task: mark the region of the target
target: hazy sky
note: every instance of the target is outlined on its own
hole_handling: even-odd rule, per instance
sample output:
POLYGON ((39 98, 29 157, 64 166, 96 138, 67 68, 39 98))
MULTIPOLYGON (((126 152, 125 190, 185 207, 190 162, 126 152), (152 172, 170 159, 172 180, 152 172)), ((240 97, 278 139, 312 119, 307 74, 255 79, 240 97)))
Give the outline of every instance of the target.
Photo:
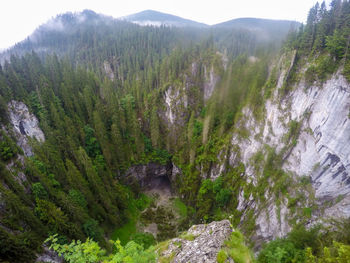
POLYGON ((318 1, 314 0, 1 0, 0 17, 0 49, 6 48, 22 40, 32 33, 37 27, 56 15, 62 13, 69 11, 81 11, 85 9, 90 9, 96 12, 116 17, 123 16, 141 11, 147 9, 151 9, 179 16, 208 24, 213 24, 241 17, 251 17, 294 20, 305 22, 309 9, 318 1))

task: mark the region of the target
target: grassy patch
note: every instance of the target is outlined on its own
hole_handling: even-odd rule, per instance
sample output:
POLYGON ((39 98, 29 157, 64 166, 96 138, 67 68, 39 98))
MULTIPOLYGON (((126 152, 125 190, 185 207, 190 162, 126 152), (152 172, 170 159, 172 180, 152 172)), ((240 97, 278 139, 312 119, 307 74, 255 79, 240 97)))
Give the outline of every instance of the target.
POLYGON ((115 230, 112 234, 111 237, 112 240, 116 240, 118 239, 120 240, 122 245, 126 245, 131 239, 131 235, 132 237, 137 231, 136 225, 140 217, 140 212, 146 208, 151 204, 152 199, 149 197, 143 194, 141 194, 139 198, 130 200, 129 205, 129 207, 127 213, 128 218, 128 222, 123 225, 115 230))
POLYGON ((253 262, 254 257, 249 249, 245 244, 243 235, 238 231, 234 231, 231 235, 229 240, 225 241, 225 243, 223 249, 219 252, 218 257, 220 257, 220 259, 223 259, 224 254, 227 255, 235 261, 233 262, 240 263, 248 263, 253 262))
POLYGON ((184 233, 180 236, 180 238, 190 241, 192 241, 197 237, 194 235, 186 232, 184 233))
POLYGON ((217 262, 220 263, 225 263, 227 259, 227 255, 225 251, 224 250, 220 250, 217 256, 217 262))
POLYGON ((130 240, 130 237, 134 234, 136 233, 136 226, 137 220, 135 219, 131 220, 130 221, 114 231, 111 237, 112 240, 115 240, 119 239, 120 240, 122 245, 123 245, 127 244, 130 240))
POLYGON ((307 207, 303 209, 303 215, 308 218, 310 219, 312 215, 312 208, 311 207, 307 207))

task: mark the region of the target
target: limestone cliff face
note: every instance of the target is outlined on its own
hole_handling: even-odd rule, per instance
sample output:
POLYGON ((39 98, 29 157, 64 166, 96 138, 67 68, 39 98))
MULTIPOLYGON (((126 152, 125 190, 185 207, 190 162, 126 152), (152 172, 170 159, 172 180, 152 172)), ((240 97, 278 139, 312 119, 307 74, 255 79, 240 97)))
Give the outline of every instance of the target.
POLYGON ((203 89, 204 101, 206 101, 210 98, 213 93, 216 86, 220 79, 220 77, 214 72, 214 68, 212 65, 208 73, 207 67, 204 67, 204 69, 205 81, 203 85, 203 89))
POLYGON ((10 118, 11 123, 17 139, 17 144, 21 147, 23 151, 26 156, 32 156, 33 154, 32 149, 29 143, 29 138, 37 139, 40 143, 46 140, 44 134, 40 128, 38 120, 34 114, 30 113, 28 107, 22 102, 12 100, 8 104, 8 110, 10 118))
POLYGON ((181 76, 182 80, 181 82, 176 82, 166 88, 162 98, 163 100, 164 110, 160 112, 160 116, 165 122, 170 129, 177 129, 183 126, 189 118, 191 109, 196 108, 195 105, 205 104, 211 97, 220 81, 221 77, 219 73, 214 69, 219 68, 217 71, 225 71, 227 61, 225 56, 221 54, 216 54, 217 58, 223 62, 215 67, 213 60, 210 63, 201 61, 201 60, 193 62, 188 70, 181 76))
MULTIPOLYGON (((266 146, 273 148, 277 154, 281 154, 283 159, 283 170, 290 175, 296 181, 302 177, 311 179, 312 190, 303 193, 307 201, 300 206, 307 206, 314 194, 316 204, 320 209, 314 212, 310 222, 328 217, 350 217, 350 144, 349 140, 350 134, 349 109, 350 103, 350 85, 340 73, 336 73, 327 81, 323 84, 316 84, 307 88, 304 82, 300 81, 287 96, 282 98, 279 91, 282 87, 287 71, 280 71, 277 87, 272 98, 267 101, 265 107, 265 117, 261 122, 255 119, 249 108, 243 109, 244 116, 240 126, 250 132, 248 138, 241 138, 234 133, 231 144, 239 146, 239 154, 232 152, 229 157, 232 166, 238 161, 244 162, 246 169, 245 176, 247 181, 257 186, 260 174, 256 170, 252 159, 259 151, 265 153, 266 146), (287 142, 288 134, 293 121, 299 128, 293 132, 298 134, 294 142, 287 142)), ((276 199, 268 188, 265 194, 267 202, 263 204, 252 197, 244 198, 244 190, 240 193, 238 209, 243 212, 242 221, 244 221, 246 211, 252 208, 255 212, 256 235, 264 239, 271 239, 279 236, 283 236, 290 231, 288 220, 291 216, 288 206, 289 201, 285 198, 281 198, 277 207, 276 199)))
POLYGON ((107 77, 112 81, 115 79, 114 73, 111 65, 108 61, 104 61, 103 66, 104 71, 107 77))
MULTIPOLYGON (((345 78, 340 74, 336 74, 321 87, 314 86, 309 88, 305 93, 302 89, 303 88, 300 84, 297 90, 292 94, 291 111, 291 119, 302 120, 304 113, 310 112, 309 119, 304 121, 304 125, 307 130, 303 130, 299 137, 298 143, 291 153, 284 165, 284 169, 291 171, 300 176, 304 175, 311 176, 317 199, 321 201, 329 201, 341 196, 349 197, 350 189, 350 142, 349 144, 350 130, 349 110, 350 102, 350 84, 346 82, 345 78)), ((350 217, 350 202, 341 202, 342 209, 336 215, 350 217)))

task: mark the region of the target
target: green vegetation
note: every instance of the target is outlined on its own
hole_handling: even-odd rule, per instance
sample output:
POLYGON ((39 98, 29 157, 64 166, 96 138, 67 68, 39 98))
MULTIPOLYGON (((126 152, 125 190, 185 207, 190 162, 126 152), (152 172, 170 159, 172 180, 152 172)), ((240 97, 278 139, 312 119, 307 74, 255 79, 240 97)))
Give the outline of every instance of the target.
POLYGON ((267 263, 278 262, 305 262, 309 263, 338 262, 349 262, 350 256, 349 238, 347 237, 349 230, 345 228, 349 225, 349 219, 334 223, 331 227, 332 231, 327 227, 318 226, 308 229, 300 225, 296 226, 285 238, 274 240, 264 245, 257 258, 257 262, 267 263))
POLYGON ((332 246, 330 247, 324 247, 323 249, 323 253, 319 256, 313 256, 311 248, 307 248, 305 253, 306 255, 306 262, 311 263, 345 263, 350 262, 350 247, 349 245, 341 244, 343 243, 334 242, 332 246))
POLYGON ((346 65, 344 68, 343 73, 349 81, 348 67, 349 61, 348 51, 350 40, 349 36, 350 26, 348 22, 349 9, 350 1, 333 0, 330 4, 330 8, 327 8, 324 0, 321 4, 317 3, 310 9, 306 25, 302 27, 297 31, 291 33, 285 47, 296 50, 297 51, 296 62, 293 66, 288 81, 287 86, 292 85, 298 77, 295 77, 303 72, 299 72, 305 64, 310 64, 305 73, 305 81, 308 86, 312 85, 315 81, 322 83, 342 65, 346 65))
POLYGON ((7 161, 14 157, 17 153, 21 153, 21 151, 11 138, 8 136, 6 134, 3 130, 0 130, 0 158, 1 160, 6 162, 7 161))
POLYGON ((186 205, 182 202, 180 198, 176 198, 175 197, 174 202, 175 210, 176 208, 178 214, 183 218, 187 218, 188 214, 188 209, 186 205))
MULTIPOLYGON (((218 177, 214 182, 209 179, 203 180, 200 187, 199 192, 198 190, 196 209, 197 207, 196 216, 200 219, 207 221, 212 221, 208 219, 213 218, 215 211, 215 207, 219 207, 223 209, 227 207, 232 197, 232 190, 229 185, 225 185, 223 177, 218 177)), ((228 180, 228 178, 225 179, 228 180)))
POLYGON ((217 261, 220 262, 227 262, 225 261, 228 257, 234 260, 234 262, 241 263, 250 263, 254 262, 254 257, 250 250, 245 244, 244 238, 242 234, 237 230, 233 231, 230 237, 227 241, 225 241, 224 247, 219 252, 217 256, 217 261))
POLYGON ((139 221, 145 225, 147 225, 153 223, 157 224, 158 233, 157 234, 157 238, 156 236, 157 241, 162 241, 171 238, 175 237, 178 232, 178 227, 177 222, 173 219, 175 219, 175 216, 171 208, 163 206, 159 206, 155 207, 150 207, 143 212, 139 221))
POLYGON ((61 245, 58 241, 57 237, 53 235, 45 241, 50 243, 50 247, 60 255, 62 255, 66 262, 77 263, 92 263, 96 262, 115 263, 121 262, 140 263, 147 263, 156 262, 156 254, 154 251, 153 247, 151 247, 146 250, 144 250, 143 246, 131 241, 124 246, 121 245, 119 240, 115 241, 114 244, 116 249, 116 253, 108 255, 97 243, 90 239, 83 243, 80 241, 73 241, 68 245, 61 245))
MULTIPOLYGON (((334 0, 327 11, 325 3, 315 5, 310 11, 307 24, 289 35, 284 47, 282 67, 274 65, 279 49, 274 37, 265 42, 258 39, 253 32, 238 30, 200 31, 167 27, 142 27, 123 21, 102 22, 92 13, 87 12, 86 23, 75 23, 73 14, 59 15, 71 33, 39 29, 41 42, 33 43, 29 39, 14 47, 21 56, 12 55, 0 67, 0 259, 6 262, 34 262, 36 253, 42 253, 42 243, 49 235, 58 234, 52 240, 54 249, 64 254, 67 261, 76 262, 109 261, 114 262, 156 260, 152 245, 175 236, 191 224, 222 219, 234 214, 234 228, 244 216, 242 230, 247 237, 254 233, 256 214, 252 209, 237 211, 238 197, 243 190, 244 199, 253 198, 264 209, 268 206, 267 191, 275 199, 279 221, 282 204, 287 205, 290 210, 289 220, 292 225, 305 222, 316 214, 312 194, 306 202, 303 190, 310 187, 310 178, 296 180, 282 169, 283 161, 297 143, 302 123, 292 120, 283 141, 286 145, 280 153, 268 146, 261 149, 250 160, 258 176, 255 184, 246 180, 244 163, 226 161, 234 153, 239 161, 239 147, 232 144, 232 133, 241 141, 248 140, 252 132, 243 125, 252 118, 262 123, 265 116, 265 103, 274 93, 280 75, 286 70, 286 81, 281 91, 285 97, 297 80, 305 80, 307 86, 324 83, 336 70, 343 68, 343 73, 350 82, 349 37, 349 1, 334 0), (171 167, 172 163, 181 169, 181 175, 174 179, 173 189, 178 195, 171 207, 153 206, 151 200, 140 193, 140 188, 123 180, 128 167, 151 162, 171 167), (8 120, 7 104, 12 100, 23 101, 38 118, 46 139, 43 143, 29 139, 35 156, 23 158, 8 120), (218 81, 212 96, 204 102, 204 91, 212 68, 218 81), (170 90, 179 95, 170 111, 175 118, 173 126, 167 118, 169 110, 163 101, 170 90), (138 224, 145 224, 156 223, 158 227, 157 237, 138 231, 138 224), (106 235, 116 241, 116 254, 107 255, 113 249, 105 240, 106 235), (37 53, 24 51, 43 47, 50 51, 37 53), (113 78, 106 78, 105 65, 111 67, 113 78), (218 172, 214 181, 207 178, 218 172)), ((349 240, 340 233, 325 237, 307 230, 295 231, 286 238, 275 240, 266 246, 259 255, 261 262, 318 261, 347 260, 349 240)), ((230 256, 236 262, 251 262, 252 257, 246 248, 241 234, 235 232, 218 256, 218 261, 223 262, 230 256)))
MULTIPOLYGON (((126 212, 127 219, 127 223, 118 228, 113 232, 111 236, 112 240, 120 240, 121 244, 125 245, 134 238, 138 236, 139 240, 134 242, 139 244, 144 242, 141 236, 144 233, 137 233, 136 225, 141 215, 141 212, 149 206, 152 201, 149 197, 142 193, 139 198, 129 201, 128 208, 126 212)), ((148 246, 148 241, 145 241, 147 244, 148 246)))

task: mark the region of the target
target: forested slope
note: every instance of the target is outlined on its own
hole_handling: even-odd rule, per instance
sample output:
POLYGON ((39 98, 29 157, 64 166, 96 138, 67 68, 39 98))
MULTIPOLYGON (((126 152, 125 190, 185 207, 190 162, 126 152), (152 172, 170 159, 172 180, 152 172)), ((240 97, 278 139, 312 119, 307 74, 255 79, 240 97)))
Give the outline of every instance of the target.
MULTIPOLYGON (((323 246, 331 246, 330 240, 335 239, 346 244, 350 241, 335 227, 326 235, 310 231, 309 235, 325 244, 299 243, 304 228, 331 216, 348 217, 349 200, 347 142, 348 95, 350 75, 349 44, 350 38, 349 1, 333 1, 329 9, 323 4, 311 8, 306 25, 288 34, 288 38, 281 48, 280 35, 266 40, 249 30, 226 27, 217 30, 167 27, 143 27, 85 11, 79 14, 63 14, 43 25, 27 39, 1 55, 6 60, 0 68, 0 181, 0 260, 12 262, 32 262, 42 250, 42 244, 49 235, 57 234, 57 244, 64 244, 89 237, 108 250, 112 247, 107 241, 115 229, 120 229, 133 220, 169 220, 162 209, 153 214, 152 201, 143 195, 139 184, 123 176, 131 173, 130 168, 155 164, 171 167, 171 186, 184 212, 179 225, 163 225, 157 241, 174 237, 178 231, 186 229, 193 224, 230 218, 233 227, 239 227, 248 239, 249 245, 257 249, 268 240, 284 236, 293 229, 293 234, 271 245, 260 257, 261 262, 267 262, 278 254, 287 261, 292 258, 304 261, 307 252, 322 257, 323 246), (342 131, 339 136, 332 130, 331 125, 342 131), (306 247, 312 247, 313 251, 305 252, 306 247)), ((343 244, 334 246, 335 252, 343 244)))

